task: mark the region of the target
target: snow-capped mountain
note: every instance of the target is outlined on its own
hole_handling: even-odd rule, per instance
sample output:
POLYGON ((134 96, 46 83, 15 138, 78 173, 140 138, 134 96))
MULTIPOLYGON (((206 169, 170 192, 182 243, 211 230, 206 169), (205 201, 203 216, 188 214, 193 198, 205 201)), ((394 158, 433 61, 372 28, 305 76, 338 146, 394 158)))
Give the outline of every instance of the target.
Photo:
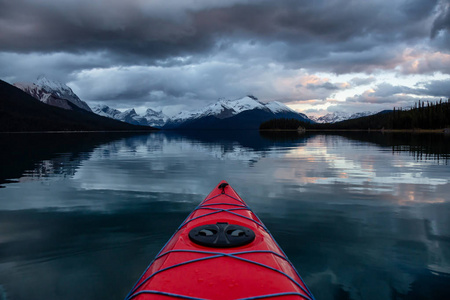
POLYGON ((92 111, 97 114, 102 116, 107 117, 114 119, 118 119, 118 117, 122 112, 116 109, 110 107, 106 105, 97 105, 99 106, 94 106, 92 107, 92 111))
MULTIPOLYGON (((270 102, 265 105, 268 108, 274 113, 285 112, 287 111, 297 113, 299 112, 297 112, 291 109, 285 105, 277 101, 272 101, 274 102, 270 102)), ((303 114, 299 113, 306 118, 307 118, 307 116, 303 114)))
POLYGON ((148 108, 144 116, 137 114, 134 108, 122 112, 116 109, 108 107, 107 105, 99 105, 92 108, 93 112, 99 115, 107 117, 118 120, 124 122, 136 125, 140 125, 156 127, 162 127, 168 119, 168 117, 160 111, 158 112, 148 108))
POLYGON ((156 111, 150 108, 147 108, 146 112, 143 117, 147 120, 148 126, 150 126, 160 128, 165 125, 165 124, 168 120, 170 118, 161 111, 156 111))
POLYGON ((164 128, 169 129, 179 128, 186 129, 257 129, 262 122, 275 118, 293 118, 308 122, 312 122, 306 115, 299 113, 279 102, 271 102, 267 104, 262 103, 255 97, 250 95, 236 100, 226 100, 222 99, 215 103, 196 111, 188 112, 181 112, 167 122, 164 128))
POLYGON ((118 115, 118 119, 124 122, 136 125, 142 125, 147 126, 148 124, 147 120, 143 117, 137 114, 134 108, 133 108, 125 111, 118 115))
POLYGON ((65 100, 73 110, 65 109, 44 103, 27 93, 17 87, 0 80, 0 115, 0 132, 21 132, 64 131, 128 131, 130 130, 149 131, 154 129, 146 126, 136 126, 115 120, 99 116, 91 112, 81 109, 72 103, 65 100))
MULTIPOLYGON (((222 99, 215 103, 196 111, 186 112, 181 112, 170 120, 172 121, 178 122, 180 121, 184 121, 188 119, 194 119, 209 116, 215 116, 216 118, 223 119, 231 117, 243 112, 251 110, 258 109, 273 112, 271 113, 288 112, 298 113, 281 103, 276 101, 265 104, 261 102, 255 97, 250 95, 236 100, 228 100, 222 99)), ((307 118, 306 115, 300 114, 304 117, 307 118)))
POLYGON ((223 119, 228 118, 247 110, 258 109, 264 109, 264 104, 253 98, 253 96, 248 96, 241 99, 235 100, 226 100, 222 99, 215 103, 195 111, 185 111, 181 112, 170 120, 170 122, 184 122, 188 120, 196 119, 209 116, 215 116, 216 118, 223 119))
POLYGON ((70 87, 60 82, 48 79, 44 76, 39 76, 36 82, 32 83, 15 83, 14 85, 30 95, 44 103, 66 109, 73 110, 79 108, 91 112, 90 107, 75 94, 70 87))
POLYGON ((337 112, 333 113, 329 113, 323 116, 319 117, 311 117, 311 119, 318 123, 335 123, 351 119, 354 119, 367 116, 372 115, 375 113, 373 112, 365 111, 367 112, 353 113, 337 112))
POLYGON ((136 125, 145 125, 159 128, 170 129, 257 129, 262 122, 275 118, 294 118, 306 122, 314 122, 305 115, 297 112, 279 102, 272 102, 265 104, 261 102, 254 96, 248 96, 235 100, 222 100, 195 111, 183 111, 174 117, 170 118, 161 111, 156 111, 150 108, 148 108, 143 116, 137 114, 133 108, 123 112, 116 109, 111 108, 106 105, 94 106, 93 112, 100 115, 136 125))

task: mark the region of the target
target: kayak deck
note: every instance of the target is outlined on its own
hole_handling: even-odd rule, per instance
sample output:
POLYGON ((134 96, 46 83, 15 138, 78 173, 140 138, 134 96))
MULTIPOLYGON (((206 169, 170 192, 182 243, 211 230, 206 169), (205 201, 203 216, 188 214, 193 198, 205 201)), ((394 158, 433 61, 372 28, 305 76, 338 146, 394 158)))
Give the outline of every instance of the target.
POLYGON ((223 180, 200 204, 186 219, 148 267, 128 295, 126 299, 250 299, 315 299, 304 282, 265 226, 233 189, 223 180), (232 243, 238 240, 237 247, 232 243))

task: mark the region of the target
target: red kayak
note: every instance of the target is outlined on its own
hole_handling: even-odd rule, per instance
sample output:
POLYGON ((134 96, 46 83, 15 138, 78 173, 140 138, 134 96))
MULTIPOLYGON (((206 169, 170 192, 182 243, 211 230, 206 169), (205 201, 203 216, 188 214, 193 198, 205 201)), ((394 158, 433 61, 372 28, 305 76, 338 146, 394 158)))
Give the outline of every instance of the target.
POLYGON ((186 219, 152 262, 127 296, 125 300, 162 299, 273 299, 315 299, 304 282, 265 226, 230 186, 223 180, 186 219))

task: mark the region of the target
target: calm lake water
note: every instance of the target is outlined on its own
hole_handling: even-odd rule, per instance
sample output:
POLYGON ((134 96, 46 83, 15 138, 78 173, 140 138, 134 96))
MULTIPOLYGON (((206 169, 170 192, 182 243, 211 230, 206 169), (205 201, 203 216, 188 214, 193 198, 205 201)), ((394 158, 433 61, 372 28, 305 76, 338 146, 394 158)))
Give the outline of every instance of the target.
POLYGON ((142 272, 189 212, 223 179, 227 180, 264 222, 294 264, 317 299, 450 299, 450 137, 445 135, 360 133, 341 135, 308 134, 301 136, 295 134, 261 135, 257 132, 207 132, 200 134, 157 133, 136 135, 112 134, 0 134, 0 299, 123 299, 142 272))

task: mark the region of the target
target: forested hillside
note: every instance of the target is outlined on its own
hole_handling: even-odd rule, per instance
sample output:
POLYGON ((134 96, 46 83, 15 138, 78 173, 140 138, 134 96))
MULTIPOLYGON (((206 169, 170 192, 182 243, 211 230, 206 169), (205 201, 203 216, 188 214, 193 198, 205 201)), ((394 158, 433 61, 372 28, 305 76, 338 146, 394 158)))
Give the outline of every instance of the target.
POLYGON ((450 99, 442 102, 442 98, 439 102, 433 103, 420 101, 412 108, 408 110, 403 110, 400 108, 394 108, 391 118, 391 128, 396 129, 412 129, 416 128, 427 129, 437 129, 450 127, 450 99))
POLYGON ((296 129, 301 126, 307 129, 324 130, 352 130, 383 129, 437 129, 450 128, 450 98, 446 101, 441 100, 435 103, 420 101, 416 103, 413 107, 408 109, 396 108, 391 111, 383 111, 374 115, 344 121, 331 124, 311 124, 300 122, 294 122, 291 120, 281 119, 271 120, 260 125, 260 130, 283 130, 296 129))

